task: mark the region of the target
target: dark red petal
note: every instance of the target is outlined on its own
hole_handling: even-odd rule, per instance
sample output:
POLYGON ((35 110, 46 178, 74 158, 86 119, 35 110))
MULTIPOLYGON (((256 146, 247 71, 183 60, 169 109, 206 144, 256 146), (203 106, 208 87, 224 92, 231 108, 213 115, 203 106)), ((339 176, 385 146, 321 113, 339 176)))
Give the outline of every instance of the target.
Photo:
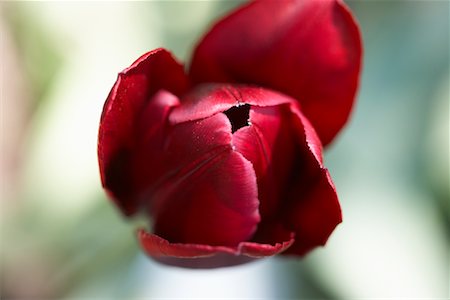
POLYGON ((249 238, 255 231, 259 221, 256 177, 250 163, 243 158, 236 152, 229 151, 218 155, 200 166, 178 182, 172 183, 162 187, 162 191, 156 194, 158 198, 164 201, 155 217, 154 229, 156 233, 174 242, 187 243, 197 243, 213 245, 226 245, 233 246, 249 238))
POLYGON ((291 178, 291 186, 293 187, 286 196, 286 203, 284 207, 284 223, 286 227, 292 230, 296 233, 296 240, 293 246, 285 253, 289 254, 304 255, 310 250, 318 246, 324 245, 335 227, 342 221, 342 217, 339 203, 335 188, 328 172, 322 165, 322 161, 321 144, 313 128, 308 121, 294 105, 292 104, 294 132, 296 132, 299 141, 303 140, 303 143, 299 145, 299 155, 297 161, 294 162, 294 168, 298 168, 297 172, 293 172, 291 178))
POLYGON ((135 132, 135 142, 129 160, 129 173, 121 173, 122 180, 130 180, 133 193, 132 203, 148 206, 148 190, 154 185, 158 183, 167 170, 167 166, 161 159, 165 153, 164 144, 169 126, 167 120, 171 109, 179 104, 178 98, 167 91, 161 90, 155 94, 155 95, 142 110, 138 120, 136 121, 135 132))
POLYGON ((126 77, 140 74, 145 75, 148 81, 148 87, 147 85, 148 93, 151 95, 161 89, 166 90, 179 97, 187 91, 189 87, 189 80, 184 72, 184 66, 175 59, 170 52, 162 48, 159 48, 146 53, 139 58, 129 67, 123 71, 118 75, 123 75, 126 77))
POLYGON ((230 125, 225 115, 218 114, 210 118, 201 121, 184 123, 177 126, 170 138, 174 142, 168 146, 165 159, 168 164, 168 170, 175 171, 151 192, 154 203, 152 211, 155 220, 154 232, 172 242, 233 246, 247 239, 255 232, 259 218, 256 178, 252 165, 241 154, 232 150, 230 125), (228 135, 222 134, 225 130, 222 124, 227 124, 228 135), (177 169, 171 168, 172 161, 176 162, 173 166, 182 166, 177 169), (210 148, 215 143, 223 146, 210 148))
POLYGON ((166 264, 192 268, 212 268, 236 265, 249 262, 255 259, 275 255, 287 249, 293 242, 293 233, 287 239, 273 244, 260 244, 252 242, 241 242, 237 247, 214 246, 199 244, 194 244, 172 243, 154 234, 147 233, 143 230, 139 230, 138 235, 139 242, 148 255, 152 257, 156 260, 166 264))
POLYGON ((298 200, 291 208, 291 212, 287 221, 296 234, 296 241, 292 247, 284 254, 289 254, 304 255, 315 247, 324 245, 335 228, 342 220, 340 207, 333 183, 327 170, 321 169, 315 178, 310 178, 306 184, 300 184, 297 190, 292 192, 298 196, 298 200))
POLYGON ((184 104, 174 109, 169 118, 173 124, 205 118, 227 110, 234 106, 238 106, 246 104, 257 106, 274 106, 285 103, 291 103, 295 101, 292 98, 270 90, 256 87, 224 85, 222 84, 209 84, 197 87, 193 91, 186 95, 180 100, 184 104))
MULTIPOLYGON (((183 66, 173 59, 170 53, 163 49, 157 49, 142 56, 128 68, 120 73, 105 103, 100 123, 98 146, 98 154, 101 178, 104 186, 115 200, 117 204, 126 215, 130 215, 136 211, 135 189, 131 178, 132 168, 130 161, 136 144, 137 128, 141 118, 142 112, 158 90, 166 90, 176 95, 182 94, 188 87, 188 80, 183 71, 183 66)), ((166 108, 153 112, 153 117, 160 122, 165 122, 166 108)), ((172 106, 174 101, 165 99, 170 102, 163 105, 172 106)), ((155 124, 158 126, 163 124, 155 124)))
POLYGON ((358 84, 362 53, 360 35, 357 25, 350 12, 342 1, 325 0, 321 1, 313 0, 288 0, 272 1, 254 1, 226 17, 215 25, 199 44, 195 50, 190 68, 190 77, 195 83, 212 82, 227 82, 258 85, 280 91, 297 99, 302 104, 302 109, 317 131, 324 145, 329 143, 346 122, 352 107, 358 84))
POLYGON ((242 243, 241 251, 246 255, 253 257, 260 257, 272 255, 279 253, 281 253, 290 247, 294 243, 295 233, 286 229, 280 222, 276 221, 263 221, 258 225, 258 229, 250 242, 242 243))
POLYGON ((323 157, 322 155, 323 149, 321 141, 317 134, 315 129, 310 122, 304 115, 298 106, 299 105, 291 104, 290 108, 293 115, 294 132, 299 140, 303 140, 306 144, 308 150, 313 156, 315 160, 322 169, 323 166, 323 157))
POLYGON ((264 219, 276 213, 276 210, 281 200, 294 158, 295 152, 295 145, 292 136, 290 120, 290 113, 287 109, 286 105, 272 107, 261 107, 253 106, 250 110, 250 121, 251 125, 240 129, 233 134, 233 143, 238 151, 253 164, 256 174, 258 182, 258 192, 261 205, 260 212, 264 219))

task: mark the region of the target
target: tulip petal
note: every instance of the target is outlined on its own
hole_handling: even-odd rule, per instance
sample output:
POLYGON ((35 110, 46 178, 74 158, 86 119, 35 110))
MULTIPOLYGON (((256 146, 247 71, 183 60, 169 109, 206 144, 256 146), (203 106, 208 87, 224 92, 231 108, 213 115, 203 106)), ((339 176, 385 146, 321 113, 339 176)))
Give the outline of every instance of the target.
POLYGON ((334 229, 342 220, 341 210, 335 188, 327 169, 322 166, 322 149, 320 141, 315 132, 314 129, 296 106, 292 105, 293 118, 294 130, 297 133, 298 141, 304 141, 299 144, 299 154, 297 158, 293 163, 294 171, 291 175, 290 183, 291 188, 286 195, 286 202, 282 210, 284 213, 282 217, 285 227, 295 232, 296 236, 295 242, 290 249, 284 253, 289 254, 303 255, 312 249, 318 246, 323 246, 334 229))
POLYGON ((252 242, 241 242, 237 247, 214 246, 198 244, 171 243, 157 235, 148 233, 142 229, 138 231, 138 238, 141 245, 148 255, 156 260, 165 264, 173 265, 192 268, 213 268, 231 266, 249 262, 255 259, 275 255, 287 249, 294 242, 292 233, 284 240, 270 244, 264 244, 252 242))
POLYGON ((295 100, 282 94, 264 88, 246 86, 217 84, 206 84, 197 87, 191 92, 186 95, 181 99, 182 105, 174 109, 169 118, 171 123, 173 124, 205 118, 220 112, 224 112, 232 107, 246 104, 263 107, 295 102, 295 100))
MULTIPOLYGON (((120 73, 105 103, 100 123, 98 143, 98 152, 100 171, 102 183, 105 188, 125 215, 131 215, 137 211, 137 201, 131 176, 132 170, 131 161, 136 143, 138 122, 140 121, 142 112, 158 90, 166 90, 175 95, 181 95, 188 87, 188 80, 183 71, 183 66, 174 60, 170 53, 163 49, 158 49, 145 54, 129 67, 120 73)), ((170 97, 151 114, 154 119, 154 126, 161 126, 165 121, 167 109, 163 107, 176 105, 177 100, 170 97)))
POLYGON ((300 101, 303 111, 316 129, 324 146, 329 143, 346 122, 352 107, 359 79, 362 51, 359 29, 350 12, 341 0, 303 0, 289 0, 273 1, 269 0, 252 2, 219 21, 201 41, 195 50, 190 67, 189 75, 194 83, 217 82, 224 82, 256 85, 277 90, 300 101))
POLYGON ((294 243, 295 237, 295 233, 292 231, 286 229, 281 222, 275 221, 263 221, 258 225, 258 229, 250 242, 243 243, 241 250, 246 255, 253 257, 262 257, 272 255, 283 252, 290 247, 294 243))
POLYGON ((166 156, 162 158, 167 164, 167 168, 171 171, 166 179, 151 190, 152 204, 152 214, 155 221, 154 226, 154 232, 172 242, 233 246, 249 238, 255 231, 260 218, 258 208, 259 204, 255 173, 251 164, 239 153, 233 150, 231 146, 231 132, 229 123, 225 115, 218 114, 210 118, 197 122, 184 123, 177 126, 170 138, 174 142, 168 145, 166 156), (221 125, 227 123, 227 140, 220 137, 221 125), (211 149, 210 145, 221 143, 220 139, 229 142, 225 145, 217 146, 211 149), (170 166, 174 161, 174 169, 170 166))
POLYGON ((195 258, 208 257, 213 255, 218 252, 222 252, 227 253, 234 254, 232 248, 221 246, 213 246, 201 244, 172 243, 161 237, 156 234, 150 234, 141 229, 138 233, 138 238, 142 246, 150 256, 171 256, 181 258, 195 258))
POLYGON ((321 169, 319 173, 314 177, 299 185, 297 190, 293 191, 294 196, 297 200, 291 207, 291 212, 288 217, 287 222, 296 234, 296 242, 284 254, 304 255, 315 247, 324 245, 335 228, 342 220, 340 207, 333 183, 326 169, 321 169))
POLYGON ((277 208, 281 200, 289 174, 295 154, 295 147, 290 126, 290 113, 286 105, 281 105, 272 107, 264 107, 252 106, 250 110, 250 126, 243 127, 233 134, 233 143, 238 151, 253 164, 258 181, 258 189, 260 204, 260 212, 263 218, 267 218, 276 213, 277 208))

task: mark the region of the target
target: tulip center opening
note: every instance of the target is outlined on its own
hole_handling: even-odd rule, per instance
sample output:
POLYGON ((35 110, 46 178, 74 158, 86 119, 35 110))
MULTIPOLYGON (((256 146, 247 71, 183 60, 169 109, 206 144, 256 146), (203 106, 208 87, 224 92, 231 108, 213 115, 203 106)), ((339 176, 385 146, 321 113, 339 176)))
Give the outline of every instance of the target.
POLYGON ((231 108, 224 112, 224 113, 228 118, 231 124, 232 128, 232 133, 236 132, 239 129, 246 126, 249 126, 249 116, 250 106, 249 104, 245 104, 243 105, 235 106, 231 108))

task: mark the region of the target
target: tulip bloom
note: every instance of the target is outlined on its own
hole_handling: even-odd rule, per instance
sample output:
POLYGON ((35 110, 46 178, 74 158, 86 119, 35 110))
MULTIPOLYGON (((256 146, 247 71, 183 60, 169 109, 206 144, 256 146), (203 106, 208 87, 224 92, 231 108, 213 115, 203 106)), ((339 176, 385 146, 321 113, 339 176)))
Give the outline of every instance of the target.
POLYGON ((106 101, 100 123, 98 153, 102 184, 120 210, 128 217, 138 213, 148 216, 152 226, 151 233, 143 229, 138 230, 138 239, 148 255, 164 263, 188 267, 215 267, 232 265, 280 253, 301 256, 318 246, 324 245, 334 229, 341 221, 341 211, 333 183, 322 161, 322 145, 328 145, 346 122, 353 104, 358 83, 361 57, 361 44, 358 28, 350 12, 341 1, 287 0, 283 1, 256 1, 242 7, 218 22, 199 43, 195 51, 188 71, 165 49, 157 49, 146 53, 120 74, 106 101))

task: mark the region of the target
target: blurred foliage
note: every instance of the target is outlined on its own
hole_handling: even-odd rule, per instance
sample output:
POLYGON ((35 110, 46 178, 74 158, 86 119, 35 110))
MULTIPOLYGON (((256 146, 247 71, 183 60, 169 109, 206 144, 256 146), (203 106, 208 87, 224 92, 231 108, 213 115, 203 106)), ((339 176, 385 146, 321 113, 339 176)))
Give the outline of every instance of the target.
POLYGON ((10 25, 9 27, 12 31, 12 35, 15 40, 18 53, 22 60, 29 82, 28 86, 31 90, 33 102, 31 107, 38 106, 39 102, 46 99, 45 95, 47 91, 51 89, 59 68, 62 63, 63 56, 54 39, 52 39, 52 29, 42 24, 27 4, 19 1, 20 2, 6 2, 2 3, 1 17, 5 19, 10 25))

